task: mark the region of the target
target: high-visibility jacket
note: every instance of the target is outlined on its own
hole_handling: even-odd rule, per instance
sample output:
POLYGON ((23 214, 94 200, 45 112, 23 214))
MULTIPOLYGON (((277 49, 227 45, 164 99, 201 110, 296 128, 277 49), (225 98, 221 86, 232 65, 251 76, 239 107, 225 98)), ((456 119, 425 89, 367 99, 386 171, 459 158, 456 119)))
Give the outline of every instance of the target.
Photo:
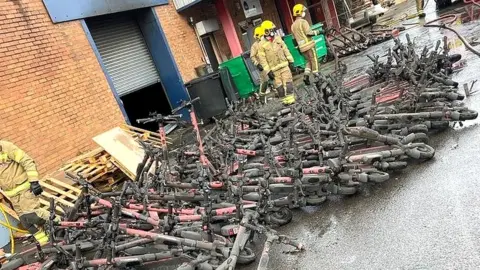
POLYGON ((295 21, 292 25, 291 27, 292 33, 294 37, 297 42, 298 46, 299 49, 302 53, 311 49, 315 47, 315 41, 310 37, 317 34, 317 32, 310 29, 310 26, 308 22, 304 19, 300 17, 297 17, 295 21))
POLYGON ((5 191, 13 189, 27 181, 38 181, 39 176, 37 170, 34 160, 30 157, 22 150, 13 144, 9 142, 0 140, 0 188, 5 191))
POLYGON ((254 65, 256 66, 260 63, 259 59, 258 54, 260 43, 261 42, 257 40, 252 44, 250 52, 250 57, 254 65))
POLYGON ((267 75, 270 71, 274 72, 288 66, 289 64, 295 62, 291 54, 283 40, 278 35, 271 41, 263 38, 260 44, 258 53, 259 61, 267 75))

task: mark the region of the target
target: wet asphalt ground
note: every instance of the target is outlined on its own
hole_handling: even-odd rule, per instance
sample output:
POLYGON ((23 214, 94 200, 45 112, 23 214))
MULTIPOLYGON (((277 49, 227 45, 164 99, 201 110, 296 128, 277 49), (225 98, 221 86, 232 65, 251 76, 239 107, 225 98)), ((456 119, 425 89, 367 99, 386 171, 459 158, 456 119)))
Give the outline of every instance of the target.
MULTIPOLYGON (((436 148, 436 156, 430 161, 411 165, 401 173, 391 176, 390 180, 381 184, 367 186, 354 196, 348 197, 330 197, 326 203, 317 207, 306 207, 295 211, 293 222, 280 228, 278 232, 299 238, 306 246, 306 252, 291 254, 291 248, 276 244, 271 251, 269 269, 452 269, 480 269, 480 129, 479 118, 438 134, 431 135, 430 144, 436 148)), ((441 30, 416 26, 402 33, 400 37, 403 41, 406 33, 410 34, 420 50, 424 45, 433 46, 432 42, 446 35, 454 41, 454 34, 441 30)), ((347 65, 352 74, 360 74, 371 64, 365 54, 383 55, 393 42, 391 41, 373 47, 357 55, 342 59, 347 65)), ((461 84, 480 78, 480 58, 460 47, 452 49, 452 53, 462 53, 468 65, 452 78, 461 84)), ((455 26, 465 37, 480 36, 480 21, 455 26)), ((472 109, 480 111, 480 94, 474 94, 465 100, 465 104, 472 109)), ((255 264, 241 269, 256 269, 255 264)), ((434 18, 436 14, 428 14, 427 20, 434 18)), ((480 82, 472 89, 480 90, 480 82)))

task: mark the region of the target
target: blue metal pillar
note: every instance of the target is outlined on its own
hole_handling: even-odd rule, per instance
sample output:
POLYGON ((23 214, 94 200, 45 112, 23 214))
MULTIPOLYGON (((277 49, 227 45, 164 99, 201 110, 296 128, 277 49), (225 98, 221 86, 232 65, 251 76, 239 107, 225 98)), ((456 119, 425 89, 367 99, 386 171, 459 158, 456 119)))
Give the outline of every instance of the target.
MULTIPOLYGON (((154 62, 159 73, 165 91, 172 109, 176 108, 182 100, 190 100, 189 96, 184 86, 184 83, 179 71, 173 55, 171 51, 166 37, 154 8, 148 8, 146 9, 138 10, 138 14, 137 19, 154 62)), ((190 120, 187 110, 181 111, 185 120, 190 120)))

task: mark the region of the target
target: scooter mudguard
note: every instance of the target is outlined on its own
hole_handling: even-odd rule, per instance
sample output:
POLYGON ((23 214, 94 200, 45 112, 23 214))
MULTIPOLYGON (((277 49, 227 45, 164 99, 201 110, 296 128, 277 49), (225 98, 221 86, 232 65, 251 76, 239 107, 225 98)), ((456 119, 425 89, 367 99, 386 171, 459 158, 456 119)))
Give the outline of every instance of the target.
POLYGON ((38 263, 35 263, 19 267, 18 269, 21 270, 40 270, 42 265, 43 264, 36 262, 38 263))

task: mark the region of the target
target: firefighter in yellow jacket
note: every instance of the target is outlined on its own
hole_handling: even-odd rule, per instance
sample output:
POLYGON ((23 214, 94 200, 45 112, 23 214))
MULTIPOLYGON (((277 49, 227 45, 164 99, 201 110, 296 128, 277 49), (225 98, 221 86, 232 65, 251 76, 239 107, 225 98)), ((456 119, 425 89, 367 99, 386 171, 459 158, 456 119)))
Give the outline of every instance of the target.
POLYGON ((262 41, 264 34, 264 29, 260 26, 255 28, 254 33, 255 42, 252 44, 250 52, 250 57, 253 63, 257 68, 260 72, 260 95, 265 95, 265 94, 267 87, 267 83, 268 79, 267 75, 264 71, 264 69, 260 62, 258 55, 260 43, 262 41))
POLYGON ((318 60, 315 46, 315 42, 312 38, 312 36, 318 35, 323 33, 320 31, 314 31, 310 29, 310 24, 304 19, 307 10, 306 7, 301 4, 296 4, 293 9, 293 16, 295 17, 295 21, 292 25, 291 28, 295 43, 297 44, 300 51, 306 59, 306 64, 304 76, 304 81, 306 85, 310 85, 310 73, 318 74, 319 68, 318 60))
POLYGON ((274 84, 278 94, 284 104, 290 104, 295 102, 294 92, 293 77, 290 68, 293 64, 294 60, 285 43, 280 37, 276 35, 276 26, 270 21, 264 21, 261 26, 264 30, 264 38, 260 43, 258 54, 260 64, 269 78, 274 81, 274 84))
POLYGON ((34 160, 30 157, 22 150, 13 144, 4 140, 0 140, 0 187, 2 195, 9 201, 19 216, 20 222, 25 229, 30 233, 34 235, 37 240, 42 244, 48 242, 48 237, 41 228, 48 217, 48 212, 44 210, 39 209, 40 204, 38 196, 44 191, 39 183, 39 177, 34 160))

